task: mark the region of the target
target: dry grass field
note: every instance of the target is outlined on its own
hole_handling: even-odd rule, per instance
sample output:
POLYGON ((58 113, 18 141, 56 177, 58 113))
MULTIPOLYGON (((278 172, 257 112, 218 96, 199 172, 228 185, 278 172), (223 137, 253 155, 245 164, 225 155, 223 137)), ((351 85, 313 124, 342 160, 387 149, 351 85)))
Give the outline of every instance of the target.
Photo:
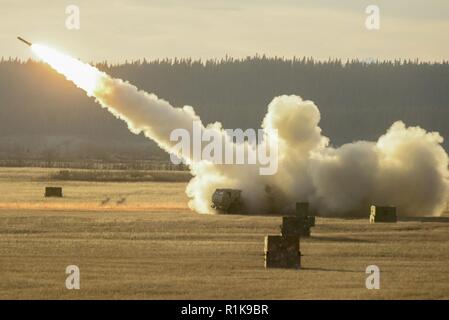
POLYGON ((396 224, 369 224, 366 218, 354 220, 319 218, 310 238, 301 242, 303 268, 299 270, 263 269, 264 235, 279 233, 280 217, 213 215, 201 215, 189 211, 184 191, 185 183, 167 182, 110 182, 54 181, 48 179, 58 170, 40 169, 0 169, 0 299, 110 299, 396 299, 449 299, 449 222, 444 219, 402 221, 396 224), (79 266, 81 275, 81 290, 65 290, 65 267, 72 264, 79 266), (381 273, 381 290, 367 290, 365 286, 365 268, 372 264, 379 266, 381 273), (61 199, 43 199, 44 187, 49 185, 63 186, 65 196, 61 199))

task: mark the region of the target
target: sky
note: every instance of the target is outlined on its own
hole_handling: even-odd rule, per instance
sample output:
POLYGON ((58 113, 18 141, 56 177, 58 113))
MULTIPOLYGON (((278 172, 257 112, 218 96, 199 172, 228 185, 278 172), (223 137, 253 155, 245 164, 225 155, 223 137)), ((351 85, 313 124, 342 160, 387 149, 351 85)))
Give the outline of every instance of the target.
POLYGON ((33 42, 43 43, 90 62, 108 61, 114 63, 144 58, 148 59, 182 57, 200 58, 243 57, 256 54, 269 56, 329 58, 390 59, 402 58, 429 61, 449 60, 449 0, 273 0, 85 0, 81 1, 47 0, 34 1, 24 0, 0 0, 0 56, 26 59, 32 56, 29 49, 14 39, 19 35, 33 42), (365 23, 368 15, 365 11, 368 5, 378 5, 380 12, 380 30, 367 30, 365 23), (67 5, 77 5, 80 11, 80 30, 69 30, 66 26, 66 9, 67 5))

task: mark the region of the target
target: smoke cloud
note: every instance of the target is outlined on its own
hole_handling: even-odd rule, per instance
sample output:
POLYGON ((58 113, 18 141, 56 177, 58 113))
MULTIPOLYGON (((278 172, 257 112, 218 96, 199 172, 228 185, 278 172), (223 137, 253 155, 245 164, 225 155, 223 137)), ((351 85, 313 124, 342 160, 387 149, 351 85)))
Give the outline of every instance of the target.
MULTIPOLYGON (((48 49, 32 48, 41 58, 85 91, 118 118, 126 122, 130 131, 137 134, 142 132, 169 153, 177 153, 190 166, 193 178, 188 185, 186 191, 191 200, 189 204, 192 209, 200 213, 213 213, 210 203, 213 192, 218 188, 241 188, 246 212, 250 214, 285 214, 293 211, 296 202, 307 201, 313 210, 324 216, 368 216, 370 204, 397 206, 399 215, 410 216, 441 215, 449 195, 448 156, 442 146, 443 138, 436 132, 428 132, 418 127, 408 127, 401 121, 396 122, 375 142, 359 141, 343 145, 337 148, 331 146, 329 138, 324 136, 319 125, 321 115, 317 106, 311 101, 306 101, 298 96, 281 96, 274 98, 261 125, 270 150, 276 145, 278 153, 278 171, 273 175, 260 175, 260 164, 214 164, 209 161, 194 159, 179 153, 170 137, 171 131, 181 128, 191 132, 193 122, 199 122, 202 133, 222 139, 223 148, 236 148, 236 144, 218 122, 208 125, 203 125, 191 106, 176 108, 154 94, 149 94, 122 80, 112 78, 100 71, 75 59, 48 49), (76 70, 82 70, 83 76, 79 75, 76 70)), ((244 142, 245 149, 252 148, 251 144, 244 142)))

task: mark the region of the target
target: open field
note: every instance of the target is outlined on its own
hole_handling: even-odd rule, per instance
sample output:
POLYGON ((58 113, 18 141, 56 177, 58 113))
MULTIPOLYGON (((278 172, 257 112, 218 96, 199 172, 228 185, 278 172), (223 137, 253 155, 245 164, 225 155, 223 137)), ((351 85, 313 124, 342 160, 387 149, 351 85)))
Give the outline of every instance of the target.
MULTIPOLYGON (((147 211, 188 210, 187 199, 184 191, 186 183, 148 182, 96 182, 98 171, 93 170, 89 176, 95 181, 76 181, 52 179, 55 175, 59 176, 60 170, 56 169, 26 168, 0 168, 0 209, 16 209, 69 210, 78 211, 82 210, 95 211, 147 211), (63 187, 64 199, 55 198, 47 199, 43 197, 45 186, 58 186, 63 187)), ((165 178, 180 175, 184 177, 186 172, 167 172, 158 174, 165 178)), ((111 171, 110 177, 117 177, 119 171, 111 171)), ((71 170, 71 172, 85 173, 89 170, 71 170)), ((124 177, 127 171, 122 171, 120 176, 124 177)))
POLYGON ((213 215, 201 215, 189 211, 184 191, 185 183, 165 182, 105 182, 53 181, 43 178, 49 176, 49 169, 0 169, 0 299, 27 298, 81 299, 85 298, 202 299, 276 299, 328 298, 345 299, 353 298, 372 299, 427 298, 436 299, 449 298, 449 219, 430 219, 426 222, 414 221, 402 221, 396 224, 369 224, 367 220, 317 218, 317 226, 312 229, 312 237, 301 242, 303 270, 263 269, 264 235, 279 233, 280 217, 213 215), (65 290, 65 267, 71 264, 79 265, 81 275, 81 290, 65 290), (365 267, 374 264, 380 267, 381 273, 381 290, 367 290, 365 286, 365 267), (43 192, 46 185, 63 186, 65 195, 63 199, 43 199, 43 192))

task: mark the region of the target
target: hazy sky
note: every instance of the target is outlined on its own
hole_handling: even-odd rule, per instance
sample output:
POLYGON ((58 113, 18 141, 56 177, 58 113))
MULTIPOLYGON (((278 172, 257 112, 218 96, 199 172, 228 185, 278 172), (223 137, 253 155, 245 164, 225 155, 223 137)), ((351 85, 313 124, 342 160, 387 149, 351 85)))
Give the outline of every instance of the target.
POLYGON ((96 61, 108 60, 115 62, 138 58, 185 57, 204 58, 230 56, 241 57, 258 53, 273 56, 311 56, 322 59, 330 57, 353 58, 418 58, 422 60, 449 60, 449 0, 271 0, 101 0, 69 1, 47 0, 34 1, 24 0, 0 0, 0 55, 27 58, 31 56, 29 50, 14 39, 18 34, 32 41, 44 43, 63 50, 85 60, 96 61), (379 31, 369 31, 365 26, 366 15, 365 10, 369 4, 379 5, 381 23, 379 31), (81 30, 68 30, 65 25, 66 16, 65 9, 68 4, 79 5, 81 30))

